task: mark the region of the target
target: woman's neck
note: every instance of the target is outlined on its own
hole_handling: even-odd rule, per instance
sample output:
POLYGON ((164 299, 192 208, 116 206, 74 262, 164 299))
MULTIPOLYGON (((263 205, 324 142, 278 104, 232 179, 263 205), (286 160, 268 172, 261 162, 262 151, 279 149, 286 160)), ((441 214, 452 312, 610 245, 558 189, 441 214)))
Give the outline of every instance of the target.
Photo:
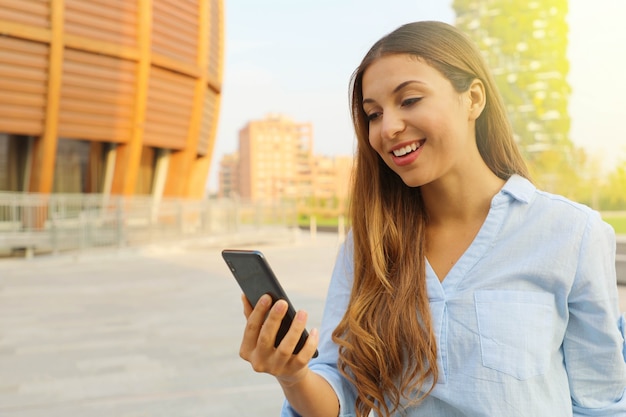
POLYGON ((505 181, 495 175, 485 164, 484 168, 475 169, 471 173, 457 174, 453 173, 432 183, 422 186, 421 190, 430 225, 442 225, 449 223, 473 223, 477 221, 483 222, 490 208, 492 198, 500 191, 505 181))

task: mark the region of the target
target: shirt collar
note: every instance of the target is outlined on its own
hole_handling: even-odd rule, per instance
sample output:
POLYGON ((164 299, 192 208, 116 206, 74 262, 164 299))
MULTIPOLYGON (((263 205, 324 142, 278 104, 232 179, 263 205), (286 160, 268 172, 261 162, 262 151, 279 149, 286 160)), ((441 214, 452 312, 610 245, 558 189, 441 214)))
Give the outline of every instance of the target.
POLYGON ((503 187, 500 194, 506 194, 518 201, 526 204, 530 203, 532 197, 536 190, 536 187, 527 179, 514 173, 507 181, 503 187))

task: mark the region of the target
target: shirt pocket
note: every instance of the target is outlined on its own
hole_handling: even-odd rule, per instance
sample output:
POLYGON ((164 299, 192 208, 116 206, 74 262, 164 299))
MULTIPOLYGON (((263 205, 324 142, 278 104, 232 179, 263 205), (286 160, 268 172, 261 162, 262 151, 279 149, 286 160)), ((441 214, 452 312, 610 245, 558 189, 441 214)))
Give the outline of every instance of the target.
POLYGON ((550 346, 554 329, 554 311, 555 305, 554 295, 550 293, 525 291, 505 290, 481 290, 475 292, 474 297, 483 366, 512 376, 520 380, 525 380, 535 376, 542 375, 547 371, 550 359, 550 346))

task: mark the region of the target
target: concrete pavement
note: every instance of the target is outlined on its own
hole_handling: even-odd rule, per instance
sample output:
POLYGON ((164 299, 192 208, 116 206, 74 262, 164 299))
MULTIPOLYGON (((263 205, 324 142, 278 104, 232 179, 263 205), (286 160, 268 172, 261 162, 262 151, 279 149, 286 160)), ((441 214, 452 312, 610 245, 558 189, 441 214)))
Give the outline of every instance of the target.
MULTIPOLYGON (((257 248, 264 252, 295 305, 309 312, 309 326, 319 326, 327 287, 339 242, 336 234, 320 234, 313 240, 304 232, 275 237, 269 244, 244 244, 245 240, 195 241, 119 251, 0 261, 0 416, 7 417, 105 417, 173 416, 268 417, 277 415, 282 402, 282 393, 272 377, 255 373, 237 355, 244 324, 238 287, 219 255, 222 247, 257 248)), ((619 287, 621 308, 626 311, 626 287, 619 287)))
MULTIPOLYGON (((271 377, 254 373, 237 355, 244 324, 239 288, 220 257, 220 247, 233 244, 226 241, 218 246, 201 242, 95 254, 0 261, 0 417, 104 416, 126 417, 147 416, 185 417, 190 416, 276 416, 283 400, 280 389, 271 377)), ((314 241, 306 236, 277 239, 270 245, 252 245, 264 251, 296 306, 310 311, 310 325, 319 326, 325 293, 338 245, 337 236, 319 234, 314 241)))

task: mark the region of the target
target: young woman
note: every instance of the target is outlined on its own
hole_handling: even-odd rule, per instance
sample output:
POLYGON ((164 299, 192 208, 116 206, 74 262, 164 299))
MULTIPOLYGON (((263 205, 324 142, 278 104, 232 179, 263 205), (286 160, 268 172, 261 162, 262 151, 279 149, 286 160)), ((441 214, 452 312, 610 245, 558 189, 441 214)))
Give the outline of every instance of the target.
POLYGON ((271 307, 267 296, 254 309, 243 299, 247 324, 240 353, 258 371, 275 375, 288 398, 283 411, 284 416, 366 416, 372 411, 381 416, 504 416, 509 417, 626 416, 623 320, 617 308, 614 232, 592 209, 538 190, 531 184, 494 82, 478 50, 467 37, 451 26, 440 22, 418 22, 402 26, 373 45, 352 78, 352 113, 358 144, 352 200, 352 229, 338 256, 329 289, 321 332, 314 330, 299 355, 291 354, 306 323, 306 312, 299 312, 286 339, 275 349, 272 343, 287 306, 282 301, 271 307), (319 357, 308 363, 319 342, 319 357))

